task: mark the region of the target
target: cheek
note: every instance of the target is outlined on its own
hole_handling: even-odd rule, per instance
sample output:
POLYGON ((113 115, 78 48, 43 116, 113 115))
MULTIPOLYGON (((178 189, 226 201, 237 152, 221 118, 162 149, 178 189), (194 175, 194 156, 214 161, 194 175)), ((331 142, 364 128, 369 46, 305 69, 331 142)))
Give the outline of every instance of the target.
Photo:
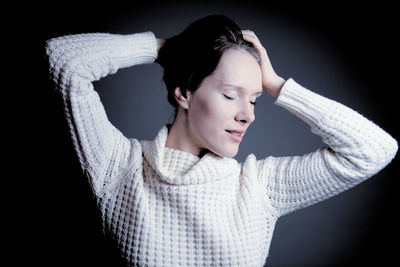
POLYGON ((217 123, 222 123, 225 119, 227 111, 228 111, 224 105, 223 101, 218 101, 218 99, 198 99, 197 103, 195 103, 193 110, 193 117, 197 122, 202 123, 203 128, 209 125, 213 125, 217 123))

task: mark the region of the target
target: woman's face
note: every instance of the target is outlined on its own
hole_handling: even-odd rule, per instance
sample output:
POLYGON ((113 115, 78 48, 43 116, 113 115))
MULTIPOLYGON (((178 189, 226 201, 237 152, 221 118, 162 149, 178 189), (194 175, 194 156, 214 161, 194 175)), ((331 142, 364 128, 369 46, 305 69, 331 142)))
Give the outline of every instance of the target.
POLYGON ((246 130, 255 119, 254 108, 254 103, 257 97, 262 94, 262 79, 260 66, 256 60, 252 55, 245 51, 233 49, 228 49, 222 56, 218 67, 212 74, 205 78, 198 89, 193 93, 189 99, 188 119, 189 131, 196 145, 201 149, 205 148, 222 157, 233 157, 237 154, 240 143, 246 130), (232 132, 240 130, 240 134, 232 132))

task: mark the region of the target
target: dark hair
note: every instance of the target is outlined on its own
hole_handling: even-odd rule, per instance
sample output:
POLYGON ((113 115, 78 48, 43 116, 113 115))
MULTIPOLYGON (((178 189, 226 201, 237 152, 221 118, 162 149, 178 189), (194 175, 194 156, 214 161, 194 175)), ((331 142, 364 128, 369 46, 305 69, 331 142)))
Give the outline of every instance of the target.
POLYGON ((200 86, 203 79, 212 74, 217 67, 224 52, 229 49, 241 49, 247 51, 257 59, 259 65, 261 61, 259 53, 252 43, 244 40, 241 30, 237 24, 232 20, 224 15, 209 15, 193 22, 181 33, 167 39, 159 51, 158 56, 155 62, 160 64, 164 70, 163 79, 166 85, 168 92, 168 101, 175 109, 174 120, 177 116, 178 104, 174 97, 174 88, 180 87, 185 98, 187 90, 193 92, 200 86))

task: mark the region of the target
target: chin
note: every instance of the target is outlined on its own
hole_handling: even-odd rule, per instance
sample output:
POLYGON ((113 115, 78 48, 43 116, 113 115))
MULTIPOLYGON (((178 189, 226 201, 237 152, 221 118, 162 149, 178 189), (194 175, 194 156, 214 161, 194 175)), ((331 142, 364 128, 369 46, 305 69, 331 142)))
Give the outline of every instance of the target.
POLYGON ((231 150, 211 150, 213 153, 221 157, 225 157, 232 158, 236 156, 238 152, 238 149, 233 149, 231 150))

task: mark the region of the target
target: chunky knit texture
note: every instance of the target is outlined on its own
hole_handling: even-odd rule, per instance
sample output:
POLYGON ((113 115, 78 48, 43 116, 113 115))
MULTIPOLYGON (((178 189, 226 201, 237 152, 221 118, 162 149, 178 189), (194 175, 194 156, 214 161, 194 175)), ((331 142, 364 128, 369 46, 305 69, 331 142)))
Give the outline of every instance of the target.
POLYGON ((102 213, 105 232, 112 235, 117 242, 123 256, 131 266, 263 266, 267 257, 275 223, 280 216, 323 200, 350 188, 375 174, 387 165, 394 157, 398 148, 397 141, 379 127, 355 111, 335 101, 328 99, 301 86, 291 78, 285 83, 275 103, 293 113, 309 125, 312 133, 319 135, 327 146, 302 156, 282 157, 269 156, 259 160, 251 153, 242 164, 231 158, 223 158, 209 152, 200 158, 187 152, 165 147, 169 129, 164 124, 153 141, 128 139, 110 123, 97 93, 93 88, 92 82, 125 67, 153 63, 157 56, 157 42, 154 34, 149 31, 127 35, 120 35, 100 33, 72 35, 51 39, 46 46, 51 72, 64 101, 66 114, 72 137, 82 168, 86 172, 102 213))

